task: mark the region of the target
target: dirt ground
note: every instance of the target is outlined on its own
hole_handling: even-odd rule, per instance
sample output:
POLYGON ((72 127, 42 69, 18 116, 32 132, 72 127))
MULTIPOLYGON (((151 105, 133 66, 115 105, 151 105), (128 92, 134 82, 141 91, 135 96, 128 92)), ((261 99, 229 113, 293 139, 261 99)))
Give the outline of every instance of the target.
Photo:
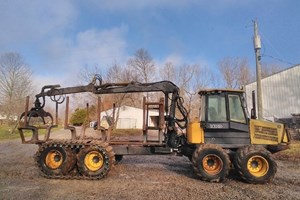
POLYGON ((278 170, 274 180, 270 184, 258 185, 248 184, 241 181, 237 175, 232 171, 227 180, 221 183, 210 183, 201 181, 194 175, 191 163, 186 157, 182 157, 171 155, 129 156, 125 156, 119 164, 113 167, 109 174, 106 178, 97 181, 75 180, 60 180, 46 179, 39 175, 39 171, 34 162, 33 156, 37 150, 37 145, 21 144, 21 140, 0 141, 0 199, 73 199, 134 199, 162 199, 166 200, 171 199, 275 199, 300 199, 300 162, 277 160, 278 166, 278 170))

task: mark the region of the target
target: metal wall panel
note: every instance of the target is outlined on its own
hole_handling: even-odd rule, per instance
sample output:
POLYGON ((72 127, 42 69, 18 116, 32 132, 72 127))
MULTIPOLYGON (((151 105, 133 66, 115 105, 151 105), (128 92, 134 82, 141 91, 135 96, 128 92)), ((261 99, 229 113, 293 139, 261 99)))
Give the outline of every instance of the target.
MULTIPOLYGON (((295 66, 270 76, 262 79, 262 83, 263 115, 265 119, 274 120, 274 118, 282 118, 291 117, 291 114, 295 114, 300 113, 300 65, 295 66)), ((256 82, 254 82, 245 86, 247 101, 248 110, 250 111, 252 107, 252 103, 251 94, 254 89, 256 92, 256 82)))

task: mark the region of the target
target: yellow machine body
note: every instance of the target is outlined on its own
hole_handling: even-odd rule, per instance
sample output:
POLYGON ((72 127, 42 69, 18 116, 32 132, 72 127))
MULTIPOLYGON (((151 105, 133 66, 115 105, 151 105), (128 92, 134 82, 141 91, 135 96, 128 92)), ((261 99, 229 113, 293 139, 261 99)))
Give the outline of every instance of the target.
POLYGON ((188 125, 187 132, 187 139, 188 143, 195 144, 204 143, 204 132, 203 128, 201 128, 199 120, 194 122, 190 122, 188 125))
POLYGON ((255 120, 251 119, 250 122, 250 134, 251 144, 261 144, 274 145, 282 143, 287 143, 289 142, 289 138, 283 124, 265 121, 255 120))
MULTIPOLYGON (((249 128, 250 138, 251 144, 273 145, 277 145, 283 143, 289 143, 290 141, 288 134, 285 129, 283 124, 265 121, 251 119, 249 128)), ((199 120, 195 122, 191 122, 188 124, 187 133, 187 139, 188 143, 193 144, 197 144, 204 143, 204 136, 205 134, 203 129, 200 125, 200 124, 199 120)))

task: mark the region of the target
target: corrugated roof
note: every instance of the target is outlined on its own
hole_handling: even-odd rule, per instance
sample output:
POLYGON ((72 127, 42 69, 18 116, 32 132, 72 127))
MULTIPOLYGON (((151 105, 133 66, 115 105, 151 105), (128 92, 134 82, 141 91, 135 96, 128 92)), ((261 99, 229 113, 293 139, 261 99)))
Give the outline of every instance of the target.
MULTIPOLYGON (((300 64, 299 64, 292 66, 279 71, 280 72, 277 72, 273 74, 267 76, 261 79, 262 80, 266 79, 273 76, 278 74, 289 70, 295 68, 300 67, 300 64)), ((246 86, 257 82, 255 81, 252 82, 247 84, 246 85, 246 86)))
MULTIPOLYGON (((283 70, 279 72, 269 76, 262 79, 262 93, 263 113, 264 117, 271 118, 275 118, 273 117, 280 118, 291 117, 291 114, 296 113, 300 113, 300 65, 296 65, 283 70)), ((251 108, 251 96, 252 91, 257 89, 256 86, 257 82, 254 82, 249 84, 245 85, 245 89, 247 97, 248 108, 251 108)))

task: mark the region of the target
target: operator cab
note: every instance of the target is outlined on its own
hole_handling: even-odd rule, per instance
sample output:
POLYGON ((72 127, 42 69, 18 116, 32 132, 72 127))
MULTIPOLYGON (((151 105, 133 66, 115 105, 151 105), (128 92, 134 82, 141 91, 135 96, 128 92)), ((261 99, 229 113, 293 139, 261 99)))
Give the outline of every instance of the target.
POLYGON ((249 129, 249 119, 244 98, 244 92, 241 90, 229 90, 225 89, 221 90, 213 89, 211 90, 201 90, 199 93, 201 97, 200 119, 200 123, 205 133, 205 142, 210 143, 219 144, 224 147, 237 147, 242 146, 246 144, 250 144, 249 129))

